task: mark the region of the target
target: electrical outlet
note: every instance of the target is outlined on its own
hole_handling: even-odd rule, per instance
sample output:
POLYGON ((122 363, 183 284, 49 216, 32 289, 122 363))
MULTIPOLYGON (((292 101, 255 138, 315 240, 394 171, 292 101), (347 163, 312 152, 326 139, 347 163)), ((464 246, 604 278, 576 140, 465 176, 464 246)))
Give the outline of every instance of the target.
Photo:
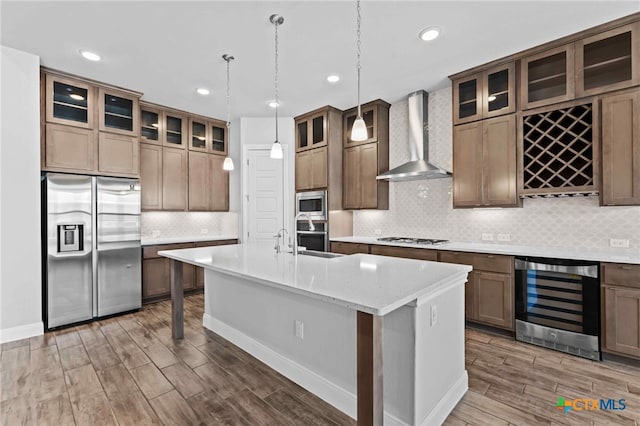
POLYGON ((494 237, 492 233, 482 233, 482 240, 485 241, 493 241, 494 239, 494 237))
POLYGON ((430 309, 430 326, 435 326, 437 321, 437 307, 438 306, 432 305, 430 309))
POLYGON ((381 235, 382 233, 383 232, 379 229, 374 229, 374 234, 377 235, 381 235))
POLYGON ((153 230, 152 233, 152 237, 155 238, 159 237, 161 235, 161 231, 157 230, 153 230))
POLYGON ((507 241, 511 241, 511 237, 510 234, 498 234, 497 236, 497 240, 500 241, 506 242, 507 241))
POLYGON ((628 248, 629 246, 629 240, 627 239, 617 239, 611 238, 610 241, 610 247, 624 248, 628 248))
POLYGON ((296 320, 295 321, 295 337, 296 337, 302 340, 304 339, 304 324, 302 321, 296 320))
POLYGON ((201 228, 200 232, 202 233, 200 234, 208 234, 209 230, 208 232, 208 228, 201 228))

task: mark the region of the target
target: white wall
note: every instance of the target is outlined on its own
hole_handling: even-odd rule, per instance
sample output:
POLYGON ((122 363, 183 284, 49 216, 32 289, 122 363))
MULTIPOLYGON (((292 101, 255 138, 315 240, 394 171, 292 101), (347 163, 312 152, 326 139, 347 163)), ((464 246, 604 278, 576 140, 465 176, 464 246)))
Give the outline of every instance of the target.
MULTIPOLYGON (((474 209, 452 209, 451 179, 390 182, 389 211, 354 211, 354 236, 376 236, 376 229, 384 236, 394 235, 449 239, 459 241, 481 241, 481 233, 493 233, 495 238, 498 233, 511 234, 511 244, 523 245, 593 248, 600 249, 608 247, 610 238, 629 239, 631 249, 640 250, 640 206, 599 207, 598 197, 545 198, 525 199, 522 208, 474 209)), ((430 159, 436 164, 451 171, 452 154, 451 87, 432 92, 429 101, 430 159)), ((390 167, 394 167, 408 160, 408 117, 406 100, 392 104, 390 111, 390 167)))
MULTIPOLYGON (((295 179, 294 160, 295 156, 294 141, 294 121, 292 117, 278 117, 278 130, 279 134, 278 138, 283 147, 287 164, 284 166, 285 174, 284 178, 288 185, 284 185, 285 209, 285 213, 284 218, 289 232, 292 232, 293 216, 293 202, 295 195, 295 187, 294 183, 295 179)), ((242 146, 253 145, 266 145, 271 146, 275 139, 275 118, 256 117, 244 117, 240 119, 240 143, 237 148, 242 151, 242 146)), ((230 205, 238 204, 243 220, 238 220, 238 235, 242 240, 242 224, 244 219, 241 205, 242 189, 240 178, 230 188, 230 196, 234 201, 230 201, 230 205)), ((241 159, 236 165, 236 171, 241 175, 241 168, 245 160, 241 159)))
POLYGON ((11 341, 43 333, 42 310, 40 232, 40 162, 39 57, 2 46, 1 50, 0 79, 1 106, 0 111, 0 211, 0 342, 11 341))

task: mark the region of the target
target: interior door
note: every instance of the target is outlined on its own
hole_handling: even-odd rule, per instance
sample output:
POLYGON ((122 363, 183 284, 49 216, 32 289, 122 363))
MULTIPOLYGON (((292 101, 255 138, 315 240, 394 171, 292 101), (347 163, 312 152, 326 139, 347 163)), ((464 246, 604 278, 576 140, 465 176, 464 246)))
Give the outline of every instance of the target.
POLYGON ((284 209, 283 160, 270 159, 270 145, 265 149, 253 149, 248 151, 247 178, 247 185, 244 203, 248 214, 246 237, 248 242, 274 241, 274 237, 280 228, 285 227, 284 220, 284 209))
POLYGON ((133 179, 98 177, 97 182, 97 316, 104 316, 141 307, 141 266, 140 243, 140 186, 138 180, 133 179))

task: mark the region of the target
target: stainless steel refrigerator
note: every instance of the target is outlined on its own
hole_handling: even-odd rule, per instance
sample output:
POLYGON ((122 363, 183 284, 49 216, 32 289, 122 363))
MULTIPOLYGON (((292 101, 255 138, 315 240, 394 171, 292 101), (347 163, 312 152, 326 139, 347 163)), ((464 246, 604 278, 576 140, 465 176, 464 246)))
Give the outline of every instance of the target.
POLYGON ((141 304, 140 201, 140 185, 137 179, 46 173, 42 178, 43 214, 43 261, 45 324, 48 329, 140 308, 141 304))

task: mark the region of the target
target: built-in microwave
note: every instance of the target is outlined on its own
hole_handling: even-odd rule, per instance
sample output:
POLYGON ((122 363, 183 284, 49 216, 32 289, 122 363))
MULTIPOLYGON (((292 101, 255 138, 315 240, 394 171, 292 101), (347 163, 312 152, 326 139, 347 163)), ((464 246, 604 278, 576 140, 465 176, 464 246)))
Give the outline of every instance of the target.
POLYGON ((306 192, 300 192, 296 193, 296 215, 300 213, 305 213, 313 220, 327 220, 327 191, 308 191, 306 192))

